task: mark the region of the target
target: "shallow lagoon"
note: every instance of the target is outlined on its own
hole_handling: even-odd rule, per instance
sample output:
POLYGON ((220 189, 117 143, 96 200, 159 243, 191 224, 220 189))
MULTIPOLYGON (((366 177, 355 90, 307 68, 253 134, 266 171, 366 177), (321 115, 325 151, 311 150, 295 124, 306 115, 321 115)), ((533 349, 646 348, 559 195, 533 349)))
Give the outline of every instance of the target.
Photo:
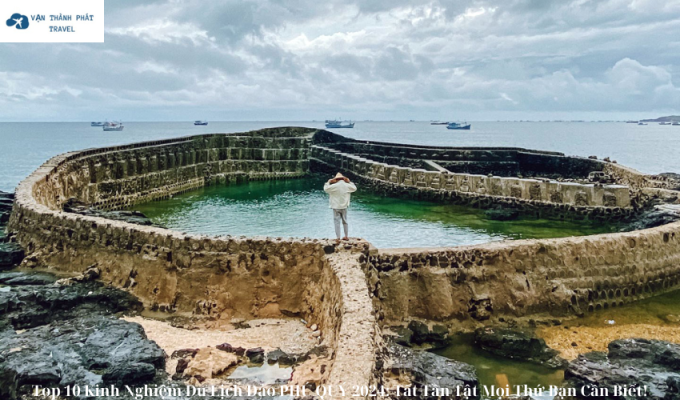
MULTIPOLYGON (((326 177, 312 175, 302 179, 255 181, 239 184, 211 186, 175 196, 170 199, 138 205, 134 209, 143 212, 155 222, 175 230, 196 234, 328 238, 334 236, 332 213, 328 206, 327 196, 322 189, 326 177)), ((482 209, 379 196, 360 186, 358 192, 354 194, 349 212, 350 237, 363 237, 379 248, 430 247, 468 245, 500 240, 576 236, 610 232, 617 230, 612 226, 599 226, 581 222, 567 222, 523 217, 510 223, 487 219, 482 209)))

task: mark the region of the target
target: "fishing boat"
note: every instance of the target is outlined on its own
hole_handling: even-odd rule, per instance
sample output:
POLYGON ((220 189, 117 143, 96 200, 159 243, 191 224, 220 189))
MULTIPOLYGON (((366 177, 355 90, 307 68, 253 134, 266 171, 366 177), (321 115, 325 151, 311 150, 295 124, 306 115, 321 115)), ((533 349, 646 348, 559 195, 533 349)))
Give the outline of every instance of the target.
POLYGON ((124 127, 123 123, 121 122, 107 122, 101 127, 103 127, 103 131, 107 132, 110 131, 123 131, 124 127))
POLYGON ((471 126, 471 125, 466 122, 460 123, 454 122, 447 124, 447 129, 458 130, 470 130, 471 126))
POLYGON ((680 122, 676 121, 675 121, 671 123, 673 124, 671 125, 676 126, 680 126, 680 122))
POLYGON ((94 127, 99 127, 104 126, 105 123, 103 122, 91 122, 91 126, 94 127))
POLYGON ((447 125, 450 123, 448 122, 441 122, 437 121, 433 121, 432 120, 431 125, 447 125))
POLYGON ((659 125, 671 125, 671 122, 660 122, 659 125))
POLYGON ((198 120, 194 122, 194 125, 197 126, 207 126, 209 122, 205 121, 198 120))
POLYGON ((351 121, 330 120, 326 120, 325 123, 325 127, 328 128, 353 128, 355 123, 351 121))
POLYGON ((640 121, 639 123, 638 121, 638 125, 647 125, 649 124, 640 121))

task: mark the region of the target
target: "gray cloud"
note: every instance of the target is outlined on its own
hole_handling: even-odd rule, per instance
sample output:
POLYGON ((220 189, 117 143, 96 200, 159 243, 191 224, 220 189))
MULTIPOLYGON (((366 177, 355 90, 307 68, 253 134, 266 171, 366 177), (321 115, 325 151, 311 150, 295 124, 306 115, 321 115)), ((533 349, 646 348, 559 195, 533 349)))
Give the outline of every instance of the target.
POLYGON ((0 44, 0 120, 88 120, 102 114, 127 119, 194 119, 195 114, 208 119, 266 119, 287 114, 292 118, 321 119, 338 113, 355 118, 402 118, 406 113, 421 112, 423 119, 446 117, 441 111, 453 107, 461 117, 493 119, 517 115, 560 113, 579 117, 593 112, 619 119, 630 113, 658 113, 680 110, 680 3, 661 0, 473 0, 469 1, 437 0, 427 3, 404 0, 374 0, 368 1, 254 0, 211 2, 192 0, 107 1, 105 44, 0 44))

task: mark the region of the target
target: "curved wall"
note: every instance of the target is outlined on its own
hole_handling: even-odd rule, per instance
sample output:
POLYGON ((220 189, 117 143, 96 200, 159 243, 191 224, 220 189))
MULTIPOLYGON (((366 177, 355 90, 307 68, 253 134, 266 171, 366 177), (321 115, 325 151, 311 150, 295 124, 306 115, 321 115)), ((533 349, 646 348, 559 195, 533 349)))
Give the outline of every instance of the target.
POLYGON ((371 290, 382 305, 387 320, 402 321, 413 317, 441 321, 471 319, 483 320, 496 316, 523 316, 540 313, 549 313, 555 315, 578 314, 618 306, 678 287, 680 280, 680 222, 636 232, 557 239, 510 241, 444 249, 396 249, 382 250, 368 258, 369 273, 375 276, 371 290))
MULTIPOLYGON (((101 279, 136 294, 150 309, 223 318, 299 316, 319 325, 324 341, 330 348, 333 365, 327 374, 326 384, 365 385, 373 379, 375 371, 375 352, 356 352, 361 348, 375 348, 381 339, 372 308, 361 307, 363 312, 357 313, 357 306, 371 303, 361 267, 354 260, 339 264, 326 256, 336 251, 329 241, 259 237, 210 237, 184 234, 170 230, 63 212, 60 206, 71 196, 103 208, 115 208, 154 198, 165 197, 186 189, 236 177, 273 179, 304 175, 307 171, 306 149, 313 130, 292 128, 259 131, 266 141, 249 134, 209 135, 69 153, 49 160, 18 186, 9 227, 28 254, 27 261, 63 271, 79 272, 96 263, 101 271, 101 279), (354 371, 350 378, 332 374, 337 370, 354 371), (361 369, 352 369, 355 363, 360 363, 361 369), (252 148, 254 142, 263 148, 252 148)), ((368 244, 361 243, 343 252, 356 255, 368 253, 368 244)))
MULTIPOLYGON (((418 318, 445 321, 527 315, 544 312, 567 314, 614 306, 677 287, 680 270, 680 223, 635 232, 574 238, 501 242, 455 248, 378 250, 359 240, 339 247, 327 240, 250 237, 208 237, 63 212, 60 205, 73 197, 99 207, 111 209, 163 197, 194 187, 240 179, 274 179, 300 176, 324 163, 355 172, 370 171, 366 179, 379 180, 399 194, 410 188, 406 179, 392 182, 380 168, 386 165, 327 148, 355 142, 329 132, 300 128, 281 128, 227 135, 207 135, 68 153, 51 159, 19 185, 9 227, 28 254, 27 263, 39 263, 59 270, 79 272, 96 262, 102 272, 102 279, 134 293, 151 308, 167 311, 226 317, 301 316, 320 325, 325 342, 332 347, 334 363, 325 383, 363 386, 375 378, 376 363, 381 346, 380 323, 418 318), (368 163, 368 169, 355 168, 368 163)), ((441 192, 443 174, 432 171, 412 171, 410 189, 431 193, 438 178, 441 192)), ((616 165, 624 179, 644 189, 654 179, 616 165)), ((572 205, 531 198, 533 181, 528 179, 526 203, 559 210, 572 205)), ((463 150, 420 147, 412 158, 432 159, 434 154, 458 154, 463 150)), ((589 204, 586 209, 631 211, 623 202, 616 208, 589 204)), ((559 154, 523 151, 527 154, 568 162, 559 154)), ((485 149, 491 158, 518 149, 485 149)), ((415 146, 380 144, 401 153, 415 146)), ((502 203, 505 195, 484 195, 492 203, 502 203)), ((628 188, 608 188, 622 191, 616 201, 623 201, 628 188)), ((600 201, 593 185, 592 202, 600 201)), ((474 174, 453 174, 473 179, 474 174)))

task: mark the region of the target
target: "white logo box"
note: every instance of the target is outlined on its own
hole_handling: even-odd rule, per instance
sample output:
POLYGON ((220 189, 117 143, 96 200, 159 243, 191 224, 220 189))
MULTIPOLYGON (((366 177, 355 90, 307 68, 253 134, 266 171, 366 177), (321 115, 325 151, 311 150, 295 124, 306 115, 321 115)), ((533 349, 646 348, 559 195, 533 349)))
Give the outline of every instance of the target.
POLYGON ((0 0, 0 43, 104 43, 104 0, 0 0))

